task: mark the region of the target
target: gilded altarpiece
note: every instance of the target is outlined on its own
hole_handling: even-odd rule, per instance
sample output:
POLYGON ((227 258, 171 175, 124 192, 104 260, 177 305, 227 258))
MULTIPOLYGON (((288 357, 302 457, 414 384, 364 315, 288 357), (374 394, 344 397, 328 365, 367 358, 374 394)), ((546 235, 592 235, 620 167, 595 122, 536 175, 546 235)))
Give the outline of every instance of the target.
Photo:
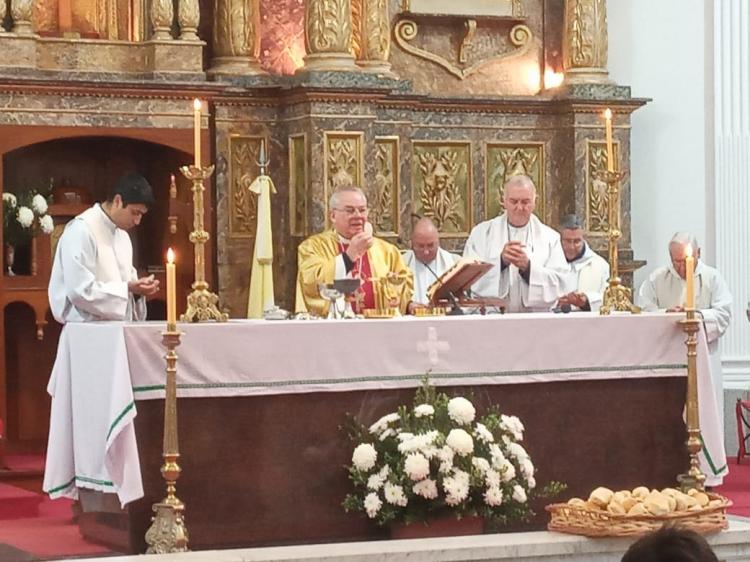
POLYGON ((472 206, 471 142, 439 141, 432 142, 424 141, 414 141, 413 145, 412 162, 412 204, 415 214, 431 218, 440 231, 443 237, 456 237, 468 235, 472 226, 471 210, 472 206))
POLYGON ((303 133, 289 136, 289 213, 290 235, 295 236, 305 236, 307 232, 307 197, 308 189, 307 135, 303 133))
MULTIPOLYGON (((608 186, 601 178, 601 173, 607 171, 607 156, 606 143, 588 140, 587 144, 586 173, 586 230, 593 236, 607 236, 609 227, 609 203, 607 190, 608 186)), ((613 142, 615 161, 619 161, 619 142, 613 142)), ((621 214, 622 210, 620 208, 617 212, 621 214)))
POLYGON ((337 188, 349 185, 364 186, 364 134, 360 132, 350 132, 328 131, 324 133, 324 176, 326 216, 328 222, 328 198, 337 188))
POLYGON ((371 205, 371 219, 374 225, 376 234, 380 236, 397 236, 399 232, 399 199, 400 185, 399 162, 399 137, 393 136, 375 138, 376 161, 375 190, 373 201, 371 205))
POLYGON ((229 140, 229 179, 230 191, 229 195, 230 227, 230 238, 250 238, 255 236, 257 220, 257 198, 249 189, 250 184, 259 175, 259 163, 261 142, 265 138, 258 136, 231 136, 229 140))
POLYGON ((527 175, 532 179, 537 189, 537 197, 535 214, 545 222, 545 200, 544 147, 543 143, 488 143, 486 147, 485 162, 486 167, 485 176, 486 181, 485 192, 486 218, 492 218, 504 212, 503 200, 503 186, 509 178, 515 175, 527 175))

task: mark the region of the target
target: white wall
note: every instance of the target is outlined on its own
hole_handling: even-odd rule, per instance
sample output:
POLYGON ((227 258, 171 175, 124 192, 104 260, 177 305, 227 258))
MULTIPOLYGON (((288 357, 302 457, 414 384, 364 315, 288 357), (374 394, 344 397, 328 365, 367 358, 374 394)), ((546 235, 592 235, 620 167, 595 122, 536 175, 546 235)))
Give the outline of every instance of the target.
POLYGON ((649 263, 635 274, 636 289, 653 268, 668 264, 667 245, 675 231, 689 231, 695 234, 703 247, 702 257, 713 264, 713 221, 708 219, 712 214, 713 197, 707 190, 706 177, 713 174, 712 95, 711 55, 706 56, 705 44, 711 33, 711 23, 705 19, 705 0, 608 0, 610 77, 617 83, 631 86, 633 97, 653 98, 651 102, 633 114, 631 143, 632 243, 636 259, 645 259, 649 263))

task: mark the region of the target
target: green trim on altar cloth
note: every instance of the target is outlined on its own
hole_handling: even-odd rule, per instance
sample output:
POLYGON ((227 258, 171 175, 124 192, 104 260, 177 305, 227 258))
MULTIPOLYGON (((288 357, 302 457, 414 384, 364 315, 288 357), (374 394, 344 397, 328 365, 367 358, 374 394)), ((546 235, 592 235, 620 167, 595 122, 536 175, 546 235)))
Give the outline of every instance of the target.
POLYGON ((124 418, 127 413, 135 407, 135 402, 131 401, 121 412, 112 423, 107 434, 106 440, 108 441, 112 433, 121 420, 124 418))
MULTIPOLYGON (((343 378, 310 379, 296 380, 262 381, 226 383, 187 383, 177 384, 177 388, 182 390, 201 389, 214 389, 269 388, 293 386, 325 385, 333 385, 389 381, 412 381, 419 384, 426 375, 422 374, 370 376, 343 378)), ((610 372, 679 370, 688 368, 686 363, 676 363, 674 364, 637 365, 631 365, 604 367, 580 367, 545 369, 502 371, 487 373, 429 373, 431 381, 450 379, 476 379, 519 376, 585 373, 610 372)), ((154 385, 133 386, 133 393, 140 393, 164 390, 164 384, 154 385)))
POLYGON ((51 495, 66 489, 74 485, 78 481, 95 484, 106 487, 114 487, 113 482, 109 481, 96 479, 84 476, 76 476, 68 482, 64 484, 45 491, 45 493, 51 495))
POLYGON ((701 433, 700 437, 701 441, 702 451, 709 466, 709 467, 715 476, 719 476, 727 470, 728 470, 728 465, 726 464, 717 470, 715 464, 710 455, 706 447, 701 433))

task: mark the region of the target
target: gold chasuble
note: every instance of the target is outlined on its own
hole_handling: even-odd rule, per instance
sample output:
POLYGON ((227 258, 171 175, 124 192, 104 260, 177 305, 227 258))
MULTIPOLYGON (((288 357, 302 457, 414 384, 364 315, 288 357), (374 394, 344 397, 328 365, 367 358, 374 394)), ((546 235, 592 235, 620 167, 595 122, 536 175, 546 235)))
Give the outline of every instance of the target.
MULTIPOLYGON (((341 240, 335 230, 332 229, 308 238, 298 247, 298 269, 296 299, 296 312, 306 312, 324 317, 328 314, 329 302, 320 296, 318 287, 319 283, 332 283, 336 276, 336 259, 341 253, 341 240)), ((407 306, 412 297, 413 278, 410 271, 406 266, 397 247, 378 238, 374 238, 372 247, 367 252, 372 278, 382 278, 390 273, 406 277, 406 282, 401 286, 400 307, 402 313, 406 313, 407 306)))

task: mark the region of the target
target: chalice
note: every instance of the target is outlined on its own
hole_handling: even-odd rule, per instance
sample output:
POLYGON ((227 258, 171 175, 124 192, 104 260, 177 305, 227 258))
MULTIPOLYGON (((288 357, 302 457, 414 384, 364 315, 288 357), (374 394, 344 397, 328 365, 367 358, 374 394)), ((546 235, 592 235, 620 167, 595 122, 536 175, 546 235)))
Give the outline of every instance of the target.
POLYGON ((350 295, 360 287, 360 279, 347 278, 345 279, 338 279, 329 284, 321 283, 317 286, 321 297, 330 302, 327 319, 356 318, 348 298, 344 299, 350 295))

